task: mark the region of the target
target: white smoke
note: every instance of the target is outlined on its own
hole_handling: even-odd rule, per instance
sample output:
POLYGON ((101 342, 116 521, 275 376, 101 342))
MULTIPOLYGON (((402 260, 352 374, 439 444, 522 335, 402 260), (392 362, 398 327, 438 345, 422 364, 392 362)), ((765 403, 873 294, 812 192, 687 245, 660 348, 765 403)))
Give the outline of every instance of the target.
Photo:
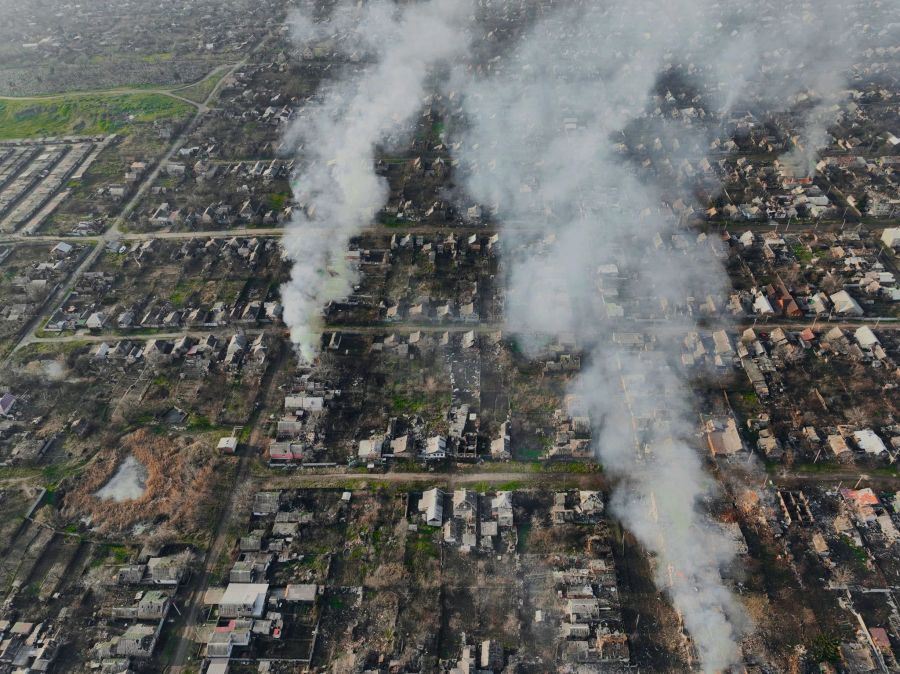
POLYGON ((302 358, 311 359, 318 348, 322 309, 327 303, 349 295, 355 274, 345 258, 349 238, 371 222, 386 200, 388 188, 385 180, 375 173, 375 148, 400 142, 422 105, 428 76, 437 65, 467 51, 466 27, 470 9, 467 0, 437 0, 400 7, 384 0, 378 0, 359 7, 339 5, 331 21, 317 24, 304 17, 295 18, 295 34, 305 42, 332 36, 333 48, 361 59, 363 64, 320 94, 320 99, 301 111, 288 136, 298 146, 300 169, 294 179, 293 194, 302 207, 287 228, 283 240, 285 255, 294 262, 289 282, 282 287, 284 318, 302 358))
MULTIPOLYGON (((715 490, 696 450, 696 415, 690 383, 679 374, 680 338, 697 328, 698 305, 706 296, 720 298, 728 284, 712 241, 682 229, 673 203, 691 200, 687 188, 672 177, 685 162, 697 166, 718 125, 660 112, 669 102, 653 93, 662 76, 694 82, 701 94, 678 104, 725 115, 733 109, 788 110, 808 98, 798 146, 816 151, 841 99, 853 53, 831 54, 834 11, 859 12, 835 0, 752 5, 733 0, 571 0, 563 3, 493 2, 491 45, 468 43, 468 3, 434 1, 398 9, 381 2, 339 12, 330 24, 297 23, 299 39, 326 39, 348 53, 356 49, 368 65, 327 91, 323 100, 305 111, 294 131, 302 147, 296 195, 307 207, 284 241, 295 264, 291 282, 284 289, 285 317, 305 356, 314 351, 321 305, 349 292, 352 276, 343 260, 347 238, 366 224, 385 199, 386 185, 372 171, 375 148, 395 137, 418 110, 429 71, 436 64, 483 48, 499 56, 457 66, 446 88, 459 94, 464 125, 454 138, 454 151, 468 200, 473 197, 507 229, 503 261, 508 276, 507 320, 520 333, 575 333, 588 350, 588 364, 573 390, 581 410, 592 415, 599 458, 618 483, 611 500, 614 512, 656 558, 657 580, 681 615, 706 672, 722 671, 740 660, 739 641, 749 627, 741 607, 720 576, 733 561, 735 548, 704 511, 715 490), (618 345, 618 332, 641 332, 651 346, 639 352, 618 345), (521 36, 503 21, 522 14, 537 22, 521 36), (632 127, 642 127, 648 147, 634 145, 632 127)), ((479 12, 492 3, 480 0, 479 12)))
MULTIPOLYGON (((664 197, 655 186, 639 180, 619 145, 622 128, 646 116, 650 93, 680 40, 704 28, 697 2, 577 4, 540 21, 496 73, 466 89, 465 114, 470 126, 457 151, 469 193, 494 210, 500 221, 510 223, 504 263, 510 265, 507 310, 510 327, 525 332, 574 333, 591 346, 591 362, 575 389, 579 403, 594 421, 598 454, 606 470, 620 482, 612 500, 614 512, 657 559, 657 582, 669 593, 695 643, 705 671, 718 671, 737 661, 743 611, 721 580, 720 569, 732 561, 734 549, 697 508, 712 487, 691 444, 690 390, 668 367, 680 322, 685 332, 690 324, 686 297, 719 293, 726 283, 708 244, 692 244, 683 252, 672 245, 675 217, 663 209, 664 197), (633 330, 649 333, 662 351, 634 355, 615 345, 613 332, 633 330), (616 265, 613 276, 597 277, 600 265, 616 265), (634 319, 649 319, 634 328, 634 319)), ((679 148, 704 146, 691 129, 681 129, 679 148)))
POLYGON ((653 91, 660 77, 678 77, 697 86, 702 94, 679 105, 726 115, 739 104, 761 111, 795 111, 798 160, 805 169, 814 165, 816 151, 828 142, 827 127, 837 119, 859 40, 867 30, 860 17, 871 8, 830 0, 751 5, 734 0, 650 0, 574 2, 560 4, 525 35, 511 55, 491 65, 491 74, 474 82, 461 70, 453 87, 463 92, 468 131, 458 139, 465 189, 508 226, 504 262, 508 269, 507 319, 513 331, 576 334, 588 348, 590 364, 575 387, 580 411, 592 415, 599 458, 619 483, 611 500, 615 512, 657 560, 657 584, 668 592, 693 640, 704 672, 720 671, 740 660, 739 642, 748 627, 744 611, 720 578, 736 554, 731 542, 704 512, 704 502, 716 493, 696 451, 696 418, 689 382, 678 375, 681 336, 697 329, 698 300, 711 296, 720 300, 727 283, 712 241, 681 230, 671 206, 678 197, 691 202, 687 187, 669 183, 683 161, 697 166, 719 126, 668 119, 653 91), (652 347, 636 353, 617 345, 615 332, 641 331, 652 347), (628 126, 644 127, 646 147, 630 145, 628 126), (635 154, 648 157, 639 169, 632 161, 635 154))
POLYGON ((791 149, 779 159, 798 176, 813 176, 818 152, 832 141, 828 129, 840 120, 853 74, 855 60, 859 58, 866 42, 882 41, 888 36, 883 26, 889 26, 890 3, 862 1, 855 3, 838 0, 791 0, 777 5, 760 6, 730 2, 720 8, 720 31, 728 39, 708 41, 697 56, 715 82, 720 94, 721 110, 728 111, 739 105, 761 107, 763 111, 790 111, 795 115, 791 149))

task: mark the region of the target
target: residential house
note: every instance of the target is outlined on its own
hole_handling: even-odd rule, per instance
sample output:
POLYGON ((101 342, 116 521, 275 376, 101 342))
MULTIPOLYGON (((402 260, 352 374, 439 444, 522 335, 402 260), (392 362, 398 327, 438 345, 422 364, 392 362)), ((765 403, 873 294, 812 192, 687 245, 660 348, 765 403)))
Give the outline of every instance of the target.
POLYGON ((268 583, 229 583, 219 601, 219 616, 224 617, 230 617, 234 618, 249 617, 259 618, 263 615, 269 588, 268 583))
POLYGON ((437 488, 433 488, 423 493, 418 505, 419 512, 423 514, 423 518, 428 525, 438 527, 443 523, 443 508, 444 492, 437 488))

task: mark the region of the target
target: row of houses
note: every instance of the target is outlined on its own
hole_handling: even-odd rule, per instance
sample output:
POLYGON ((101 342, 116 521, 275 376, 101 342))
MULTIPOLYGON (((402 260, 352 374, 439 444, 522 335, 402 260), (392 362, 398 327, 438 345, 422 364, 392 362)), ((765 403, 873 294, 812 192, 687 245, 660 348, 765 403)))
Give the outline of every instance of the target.
POLYGON ((187 335, 174 340, 154 338, 143 341, 125 339, 119 341, 101 342, 90 351, 94 359, 105 362, 120 362, 127 365, 139 362, 145 362, 155 367, 179 361, 187 368, 205 373, 218 365, 230 372, 241 370, 261 372, 267 363, 268 355, 268 339, 264 332, 253 337, 240 333, 235 333, 226 342, 212 334, 199 338, 187 335))
POLYGON ((512 491, 499 491, 494 496, 483 495, 468 489, 459 489, 448 495, 437 487, 422 493, 417 505, 417 509, 426 525, 442 528, 442 540, 447 544, 458 548, 461 552, 468 553, 477 551, 491 553, 497 551, 510 553, 515 551, 517 538, 515 524, 512 491))

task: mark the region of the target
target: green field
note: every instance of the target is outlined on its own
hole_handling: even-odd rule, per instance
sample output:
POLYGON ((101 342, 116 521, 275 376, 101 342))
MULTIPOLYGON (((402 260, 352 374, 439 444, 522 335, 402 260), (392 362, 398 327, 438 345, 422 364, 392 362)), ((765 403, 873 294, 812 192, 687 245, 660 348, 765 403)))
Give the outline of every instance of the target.
POLYGON ((175 94, 196 102, 203 103, 225 74, 226 70, 220 70, 212 73, 199 82, 186 87, 179 88, 172 90, 175 94))
POLYGON ((39 137, 48 136, 105 134, 119 131, 131 124, 185 116, 193 110, 191 106, 166 95, 152 93, 140 94, 101 95, 71 95, 42 99, 0 100, 0 139, 39 137))

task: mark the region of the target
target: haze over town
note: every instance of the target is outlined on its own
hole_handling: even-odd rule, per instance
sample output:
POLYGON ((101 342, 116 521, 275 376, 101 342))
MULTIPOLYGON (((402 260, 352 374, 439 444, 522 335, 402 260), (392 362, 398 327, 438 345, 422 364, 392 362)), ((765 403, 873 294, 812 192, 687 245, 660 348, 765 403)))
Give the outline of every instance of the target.
POLYGON ((886 0, 790 0, 749 5, 732 0, 199 0, 192 2, 0 0, 0 674, 75 672, 196 674, 561 672, 850 673, 899 671, 900 611, 894 594, 900 575, 900 419, 900 4, 886 0))

